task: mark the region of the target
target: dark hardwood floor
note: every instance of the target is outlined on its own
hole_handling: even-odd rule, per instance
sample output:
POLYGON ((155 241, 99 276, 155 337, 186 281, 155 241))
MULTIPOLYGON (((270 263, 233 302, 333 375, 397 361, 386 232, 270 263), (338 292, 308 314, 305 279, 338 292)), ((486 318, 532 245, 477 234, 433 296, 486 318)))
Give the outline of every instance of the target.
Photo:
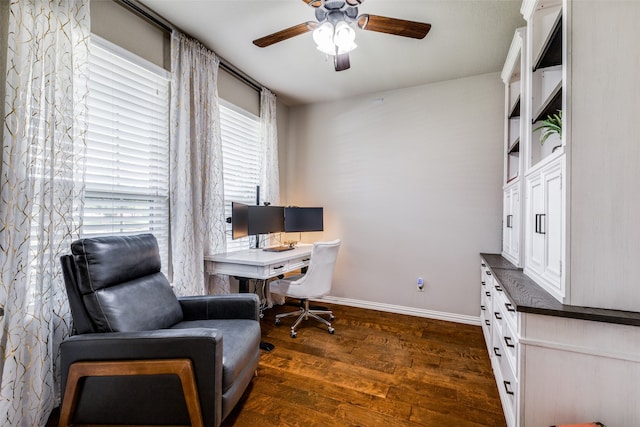
POLYGON ((457 426, 504 426, 505 422, 495 382, 480 327, 336 305, 329 305, 335 315, 335 334, 331 335, 318 323, 311 320, 303 323, 295 340, 289 337, 290 319, 284 319, 279 327, 274 326, 274 314, 295 309, 288 305, 266 311, 262 324, 264 339, 277 347, 270 353, 263 352, 257 376, 236 409, 224 422, 224 427, 275 426, 457 426))
POLYGON ((287 426, 409 426, 468 427, 487 426, 506 426, 497 390, 480 327, 336 305, 327 305, 335 314, 335 334, 331 335, 319 323, 312 321, 303 322, 295 339, 289 338, 289 325, 293 319, 283 319, 281 327, 273 325, 275 313, 293 310, 292 306, 285 305, 266 311, 262 322, 263 339, 276 345, 272 352, 262 352, 258 373, 239 404, 224 422, 222 427, 287 426))

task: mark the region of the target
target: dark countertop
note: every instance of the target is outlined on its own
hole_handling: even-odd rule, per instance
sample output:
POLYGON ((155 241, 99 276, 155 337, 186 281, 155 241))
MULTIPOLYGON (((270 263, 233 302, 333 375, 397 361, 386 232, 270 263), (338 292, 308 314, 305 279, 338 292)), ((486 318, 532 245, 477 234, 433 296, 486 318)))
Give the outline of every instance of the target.
POLYGON ((635 326, 640 326, 640 312, 635 312, 575 306, 562 304, 553 297, 519 269, 499 254, 486 254, 482 253, 481 256, 495 278, 502 286, 508 299, 518 312, 528 313, 586 320, 635 326))

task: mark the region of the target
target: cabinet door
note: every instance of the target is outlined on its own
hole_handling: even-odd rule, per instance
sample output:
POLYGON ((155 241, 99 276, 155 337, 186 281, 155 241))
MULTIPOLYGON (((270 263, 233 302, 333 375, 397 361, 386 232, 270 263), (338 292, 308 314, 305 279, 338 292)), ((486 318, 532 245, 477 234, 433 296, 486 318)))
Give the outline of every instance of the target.
POLYGON ((505 190, 503 204, 504 208, 503 229, 503 256, 515 265, 520 266, 520 192, 519 185, 517 184, 505 190))
POLYGON ((544 187, 541 174, 537 174, 527 178, 527 209, 526 232, 527 241, 526 260, 526 267, 534 272, 535 274, 542 275, 544 271, 545 259, 545 236, 541 231, 541 223, 544 212, 545 205, 544 200, 544 187))
POLYGON ((520 258, 520 190, 518 186, 514 186, 511 191, 511 218, 510 223, 511 227, 510 240, 511 238, 510 246, 512 257, 516 260, 515 264, 520 266, 519 256, 520 258))
POLYGON ((527 176, 526 192, 526 222, 525 237, 526 241, 525 264, 524 272, 544 288, 559 301, 563 302, 565 295, 563 275, 564 245, 565 232, 564 227, 565 222, 563 181, 564 169, 564 158, 562 157, 535 173, 527 176))
POLYGON ((512 253, 512 249, 511 245, 512 237, 511 238, 512 232, 512 213, 511 215, 512 207, 512 202, 511 197, 512 193, 511 189, 507 189, 504 191, 503 208, 503 249, 504 255, 508 256, 512 253))
POLYGON ((543 178, 544 182, 545 204, 545 214, 541 225, 546 237, 545 246, 546 257, 544 268, 544 275, 547 280, 556 287, 556 293, 564 295, 561 282, 562 275, 563 243, 563 220, 564 222, 562 180, 563 176, 562 169, 562 163, 559 162, 551 168, 545 171, 543 178))

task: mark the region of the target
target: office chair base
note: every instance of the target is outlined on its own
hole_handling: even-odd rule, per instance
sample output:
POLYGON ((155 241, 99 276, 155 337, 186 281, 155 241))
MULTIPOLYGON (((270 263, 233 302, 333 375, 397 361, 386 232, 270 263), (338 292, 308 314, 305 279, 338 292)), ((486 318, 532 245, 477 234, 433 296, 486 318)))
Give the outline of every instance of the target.
POLYGON ((295 316, 299 316, 291 327, 290 336, 294 339, 297 335, 296 329, 302 321, 312 318, 326 325, 330 334, 334 334, 335 330, 332 326, 331 322, 319 316, 320 315, 328 315, 330 321, 335 318, 331 310, 319 310, 309 309, 309 304, 308 300, 302 300, 303 306, 297 311, 286 313, 276 315, 275 324, 280 326, 281 318, 295 316))

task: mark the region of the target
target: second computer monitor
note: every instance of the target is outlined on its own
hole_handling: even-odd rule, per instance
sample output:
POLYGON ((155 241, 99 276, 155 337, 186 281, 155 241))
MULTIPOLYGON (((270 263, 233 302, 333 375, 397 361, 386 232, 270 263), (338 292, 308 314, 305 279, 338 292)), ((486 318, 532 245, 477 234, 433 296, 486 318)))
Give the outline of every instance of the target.
POLYGON ((287 207, 284 210, 284 232, 302 232, 323 231, 323 207, 287 207))
POLYGON ((279 206, 250 206, 248 208, 248 234, 252 235, 273 233, 282 232, 284 229, 284 208, 279 206))

